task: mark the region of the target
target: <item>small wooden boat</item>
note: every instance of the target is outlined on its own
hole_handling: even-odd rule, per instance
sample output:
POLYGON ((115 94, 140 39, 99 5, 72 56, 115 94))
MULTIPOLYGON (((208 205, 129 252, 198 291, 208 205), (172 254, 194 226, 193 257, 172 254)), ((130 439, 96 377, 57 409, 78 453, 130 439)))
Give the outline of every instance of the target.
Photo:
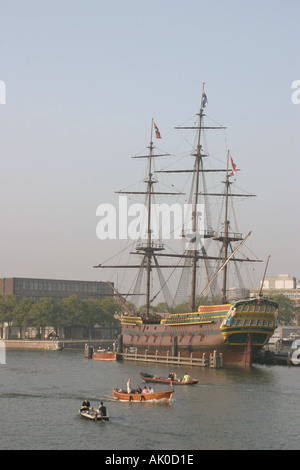
POLYGON ((109 416, 103 416, 93 409, 81 409, 80 408, 79 413, 83 418, 96 421, 109 421, 109 416))
POLYGON ((92 356, 92 360, 93 359, 97 361, 116 361, 116 353, 107 349, 103 349, 99 348, 92 356))
POLYGON ((49 351, 52 352, 57 351, 61 351, 63 350, 63 346, 59 346, 55 347, 56 346, 50 347, 52 346, 47 346, 45 349, 45 351, 49 351))
POLYGON ((127 393, 126 391, 115 388, 113 388, 113 397, 116 398, 120 401, 127 402, 148 402, 167 401, 171 401, 174 391, 173 387, 168 390, 165 390, 157 392, 149 393, 135 393, 137 392, 127 393))
POLYGON ((162 377, 155 375, 148 374, 144 372, 140 372, 140 376, 144 381, 149 382, 166 383, 174 385, 190 385, 197 384, 199 380, 193 379, 187 381, 185 381, 178 379, 174 379, 163 377, 162 377))

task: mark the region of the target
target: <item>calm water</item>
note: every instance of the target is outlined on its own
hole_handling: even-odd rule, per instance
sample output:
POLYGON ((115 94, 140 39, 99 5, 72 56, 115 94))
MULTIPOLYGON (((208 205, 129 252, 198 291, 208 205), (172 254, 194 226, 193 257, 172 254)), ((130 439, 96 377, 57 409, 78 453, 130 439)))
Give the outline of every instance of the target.
MULTIPOLYGON (((268 366, 255 366, 250 369, 229 368, 218 370, 172 366, 180 377, 186 371, 199 380, 199 384, 194 386, 176 387, 172 404, 119 403, 112 400, 112 386, 124 387, 130 376, 134 385, 143 384, 138 375, 140 370, 165 375, 170 371, 168 366, 126 362, 104 363, 84 359, 84 351, 36 352, 7 351, 6 365, 0 365, 0 449, 93 449, 116 450, 178 450, 227 449, 300 449, 300 394, 299 367, 268 366), (98 406, 100 399, 104 401, 110 416, 109 423, 84 421, 77 413, 83 398, 88 398, 93 406, 98 406)), ((164 385, 154 384, 154 390, 163 389, 164 385)))

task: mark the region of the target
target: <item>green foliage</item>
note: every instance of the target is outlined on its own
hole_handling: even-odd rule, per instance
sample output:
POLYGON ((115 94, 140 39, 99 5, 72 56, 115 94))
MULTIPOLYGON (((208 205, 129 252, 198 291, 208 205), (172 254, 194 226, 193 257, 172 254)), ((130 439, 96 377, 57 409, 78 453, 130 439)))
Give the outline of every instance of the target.
POLYGON ((25 298, 17 303, 14 310, 14 323, 21 327, 23 327, 32 326, 34 321, 33 319, 33 315, 32 310, 34 305, 34 301, 33 300, 29 298, 25 298))
POLYGON ((34 302, 31 298, 20 300, 14 295, 0 296, 0 323, 8 323, 9 327, 13 323, 16 327, 25 328, 29 326, 39 328, 44 328, 51 325, 57 329, 60 326, 70 326, 81 325, 87 327, 91 331, 95 324, 103 326, 114 326, 119 325, 118 320, 113 316, 123 310, 115 299, 111 297, 102 300, 92 299, 86 299, 82 300, 76 295, 63 299, 60 305, 55 302, 52 298, 44 298, 34 302))
POLYGON ((153 311, 157 313, 169 313, 170 311, 170 309, 167 303, 163 302, 161 302, 159 303, 153 307, 153 311))
POLYGON ((292 300, 291 300, 282 294, 272 294, 272 293, 267 296, 279 304, 279 311, 278 320, 279 324, 286 325, 291 325, 297 314, 297 308, 292 300))
POLYGON ((115 322, 115 315, 120 315, 123 311, 122 307, 121 306, 117 300, 113 297, 109 297, 102 299, 100 302, 100 306, 101 308, 103 321, 108 323, 115 322))
POLYGON ((43 327, 51 325, 57 325, 59 322, 59 312, 60 308, 59 307, 52 298, 42 298, 34 303, 30 311, 31 321, 34 326, 39 327, 43 327))
POLYGON ((7 295, 3 296, 0 299, 0 321, 2 322, 6 322, 9 324, 13 322, 14 318, 14 311, 18 302, 18 300, 16 296, 12 294, 7 295))
POLYGON ((64 299, 63 299, 61 304, 63 317, 67 323, 74 324, 82 324, 86 316, 87 310, 87 305, 83 300, 79 299, 78 295, 73 295, 69 297, 64 299))

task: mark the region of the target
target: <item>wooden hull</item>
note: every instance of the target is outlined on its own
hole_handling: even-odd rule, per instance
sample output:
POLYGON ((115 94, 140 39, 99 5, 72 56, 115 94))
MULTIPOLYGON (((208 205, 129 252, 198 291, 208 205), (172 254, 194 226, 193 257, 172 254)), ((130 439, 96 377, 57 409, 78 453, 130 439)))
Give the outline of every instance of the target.
POLYGON ((97 411, 93 410, 79 410, 79 413, 83 418, 95 421, 107 421, 109 420, 109 416, 102 416, 97 413, 97 411))
POLYGON ((172 380, 168 378, 165 378, 152 375, 141 372, 140 371, 140 376, 144 381, 148 382, 165 383, 175 385, 190 385, 197 384, 199 380, 193 379, 189 381, 182 381, 178 379, 176 380, 172 380))
POLYGON ((166 401, 168 402, 172 400, 172 396, 174 392, 173 388, 166 390, 158 392, 142 394, 140 393, 132 393, 128 394, 128 393, 124 391, 120 392, 115 388, 113 388, 113 396, 120 401, 127 402, 136 402, 140 403, 145 402, 149 402, 166 401))
POLYGON ((111 351, 105 350, 99 350, 93 354, 92 359, 96 360, 97 361, 116 361, 116 354, 111 351))
POLYGON ((180 321, 180 314, 170 315, 170 319, 158 324, 144 323, 134 324, 122 322, 122 335, 123 349, 134 348, 140 355, 146 353, 161 356, 173 356, 190 357, 192 352, 194 358, 202 358, 204 353, 207 359, 215 352, 223 355, 223 365, 230 364, 251 365, 252 358, 259 351, 272 335, 276 327, 277 314, 276 310, 277 304, 268 300, 252 298, 254 299, 235 302, 231 305, 200 306, 198 313, 183 314, 180 321), (235 305, 237 313, 230 324, 230 315, 235 305), (194 321, 187 322, 190 315, 194 321))

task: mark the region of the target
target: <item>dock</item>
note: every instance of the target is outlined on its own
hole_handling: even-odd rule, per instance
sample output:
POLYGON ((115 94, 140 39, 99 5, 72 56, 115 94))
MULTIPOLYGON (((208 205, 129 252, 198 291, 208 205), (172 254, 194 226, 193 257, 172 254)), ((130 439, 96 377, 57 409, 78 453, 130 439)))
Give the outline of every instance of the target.
POLYGON ((253 359, 253 363, 261 364, 266 365, 278 365, 295 366, 299 366, 300 360, 295 358, 293 355, 294 353, 291 351, 272 352, 270 351, 262 351, 259 355, 254 357, 253 359))
MULTIPOLYGON (((89 340, 67 340, 63 339, 53 340, 37 340, 33 339, 25 340, 20 339, 12 340, 8 340, 4 339, 3 342, 6 350, 42 350, 55 348, 60 347, 64 349, 71 350, 84 350, 86 344, 89 340)), ((95 348, 104 347, 113 347, 113 340, 90 340, 89 344, 95 348)))
POLYGON ((179 351, 177 356, 171 356, 168 350, 166 355, 159 355, 157 350, 154 354, 149 354, 147 350, 143 354, 139 354, 136 352, 130 352, 126 347, 125 352, 117 353, 117 359, 120 360, 133 361, 153 363, 161 364, 184 365, 194 366, 207 367, 218 369, 219 368, 223 368, 223 357, 222 353, 217 354, 216 350, 207 357, 204 352, 201 358, 197 358, 193 357, 193 352, 188 356, 181 356, 179 351))

